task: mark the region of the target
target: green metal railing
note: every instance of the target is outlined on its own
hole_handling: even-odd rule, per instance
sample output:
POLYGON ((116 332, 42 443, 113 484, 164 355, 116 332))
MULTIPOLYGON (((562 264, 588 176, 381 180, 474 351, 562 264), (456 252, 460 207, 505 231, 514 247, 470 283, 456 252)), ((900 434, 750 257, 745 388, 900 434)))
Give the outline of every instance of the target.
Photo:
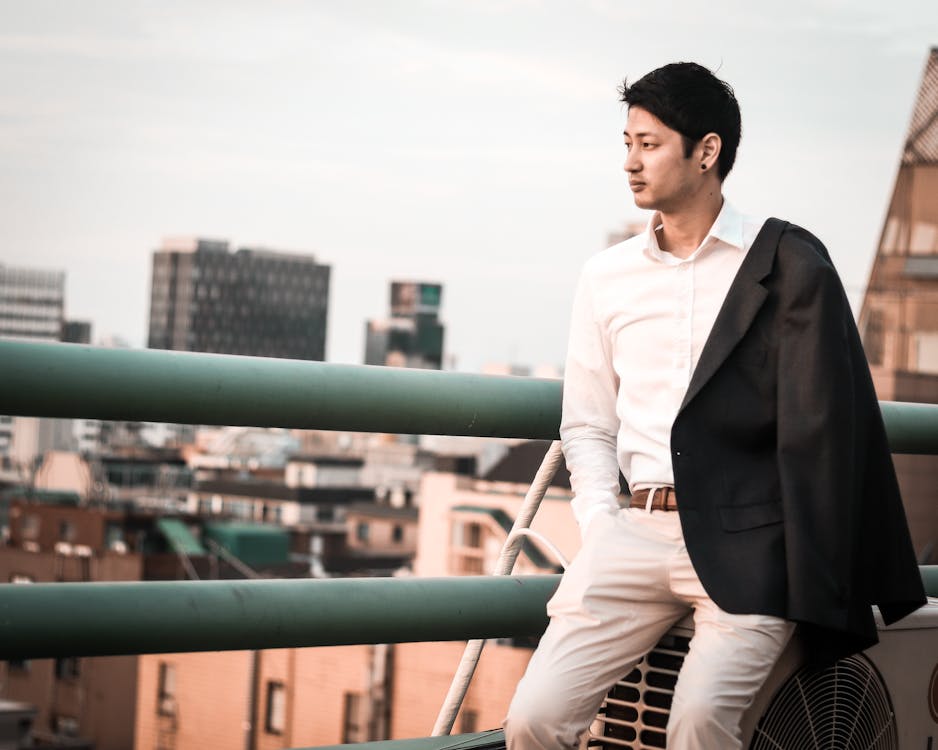
MULTIPOLYGON (((557 381, 148 350, 101 349, 87 346, 0 341, 0 414, 116 420, 264 426, 382 432, 556 439, 560 417, 561 383, 557 381)), ((0 659, 237 649, 520 636, 540 632, 545 623, 544 604, 556 583, 555 577, 481 578, 38 584, 33 586, 0 585, 0 659)), ((938 406, 884 402, 881 406, 893 452, 938 454, 938 406)), ((929 593, 938 596, 938 567, 921 569, 929 593)))
POLYGON ((494 577, 327 579, 86 583, 56 583, 0 586, 0 659, 115 655, 457 640, 539 635, 546 626, 545 604, 559 581, 559 576, 494 577))
POLYGON ((332 364, 317 362, 149 350, 106 349, 77 345, 0 341, 0 414, 30 416, 215 425, 236 425, 411 434, 436 434, 553 439, 557 436, 560 412, 561 381, 462 374, 436 371, 332 364))
MULTIPOLYGON (((150 350, 108 349, 85 346, 0 340, 0 414, 30 416, 216 425, 242 425, 349 431, 557 439, 560 418, 562 382, 557 380, 477 375, 421 370, 330 364, 316 362, 150 350)), ((881 402, 893 453, 938 454, 938 405, 881 402)))

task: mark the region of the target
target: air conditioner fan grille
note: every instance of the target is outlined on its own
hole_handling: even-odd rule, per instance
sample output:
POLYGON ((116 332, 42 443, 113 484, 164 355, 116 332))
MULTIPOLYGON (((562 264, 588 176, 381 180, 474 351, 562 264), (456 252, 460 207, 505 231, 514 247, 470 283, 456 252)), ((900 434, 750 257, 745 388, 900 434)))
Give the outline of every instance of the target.
POLYGON ((804 668, 788 679, 776 694, 758 724, 749 750, 803 750, 807 748, 819 750, 897 750, 898 742, 895 715, 882 679, 866 658, 853 655, 825 669, 804 668))

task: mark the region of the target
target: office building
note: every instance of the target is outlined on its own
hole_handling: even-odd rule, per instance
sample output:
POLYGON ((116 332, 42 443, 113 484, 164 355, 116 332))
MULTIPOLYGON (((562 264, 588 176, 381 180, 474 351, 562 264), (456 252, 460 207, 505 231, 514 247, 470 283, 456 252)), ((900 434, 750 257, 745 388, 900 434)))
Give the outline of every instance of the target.
POLYGON ((65 272, 9 267, 0 265, 0 336, 55 341, 61 340, 64 317, 65 272))
POLYGON ((330 266, 320 264, 310 255, 287 254, 263 249, 242 248, 232 253, 227 242, 194 238, 164 240, 163 247, 153 253, 148 344, 149 348, 311 360, 324 360, 330 271, 330 266))
POLYGON ((439 319, 443 285, 431 283, 398 281, 391 284, 390 293, 390 318, 382 320, 368 320, 366 328, 365 364, 430 369, 442 369, 444 327, 439 319))
MULTIPOLYGON (((16 268, 0 265, 0 337, 42 341, 64 341, 89 343, 92 324, 82 321, 66 321, 64 316, 65 272, 26 268, 16 268)), ((25 467, 30 466, 37 456, 50 449, 67 449, 73 445, 71 420, 59 420, 0 416, 0 462, 25 467)))
MULTIPOLYGON (((931 51, 916 100, 884 226, 859 317, 859 327, 879 400, 938 403, 938 47, 931 51)), ((933 457, 898 455, 894 456, 914 545, 921 562, 938 562, 938 512, 933 499, 934 486, 938 480, 938 464, 933 457)))

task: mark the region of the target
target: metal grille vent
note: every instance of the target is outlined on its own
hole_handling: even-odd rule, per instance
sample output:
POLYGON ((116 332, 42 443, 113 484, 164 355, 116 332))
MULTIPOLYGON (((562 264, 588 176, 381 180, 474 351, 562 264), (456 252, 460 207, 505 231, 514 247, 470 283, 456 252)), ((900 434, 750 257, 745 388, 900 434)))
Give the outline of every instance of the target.
POLYGON ((868 661, 861 656, 847 658, 826 669, 819 670, 803 669, 788 679, 775 696, 756 728, 749 750, 801 750, 805 748, 820 750, 898 750, 898 741, 895 717, 888 694, 880 676, 868 661))
POLYGON ((653 650, 622 680, 616 683, 608 694, 592 728, 600 733, 590 732, 588 747, 595 748, 642 750, 667 747, 665 732, 677 677, 689 647, 689 638, 668 633, 664 636, 653 650))

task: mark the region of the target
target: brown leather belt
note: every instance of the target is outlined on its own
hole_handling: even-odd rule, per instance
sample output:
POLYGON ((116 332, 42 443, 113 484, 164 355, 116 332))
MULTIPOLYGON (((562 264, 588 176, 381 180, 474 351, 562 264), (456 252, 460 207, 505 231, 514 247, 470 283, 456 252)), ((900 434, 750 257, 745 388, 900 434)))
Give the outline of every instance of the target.
MULTIPOLYGON (((655 489, 651 507, 652 510, 658 510, 673 511, 678 509, 676 496, 673 487, 661 487, 655 489)), ((645 509, 647 504, 649 493, 653 491, 645 489, 643 490, 636 490, 631 496, 630 507, 645 509)))

